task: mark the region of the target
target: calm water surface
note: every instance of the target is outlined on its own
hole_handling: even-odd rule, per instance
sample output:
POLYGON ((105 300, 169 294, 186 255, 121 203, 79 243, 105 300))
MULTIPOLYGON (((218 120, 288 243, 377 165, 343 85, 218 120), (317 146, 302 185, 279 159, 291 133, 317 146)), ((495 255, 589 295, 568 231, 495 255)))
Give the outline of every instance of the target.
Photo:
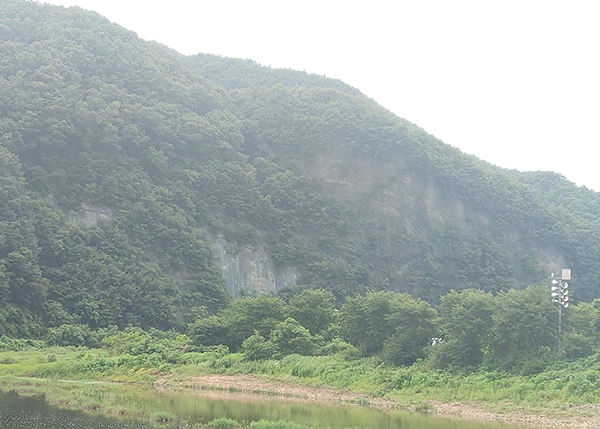
POLYGON ((248 422, 262 419, 277 420, 281 419, 323 428, 408 429, 517 429, 522 427, 497 423, 485 424, 455 421, 414 413, 395 411, 382 411, 360 406, 326 406, 273 400, 270 396, 247 395, 233 393, 197 392, 160 392, 153 389, 127 386, 87 385, 47 385, 34 396, 21 396, 4 385, 0 391, 0 429, 42 428, 47 429, 83 428, 88 429, 139 429, 183 427, 187 424, 204 423, 220 417, 227 417, 242 422, 248 422), (118 414, 118 409, 126 409, 138 416, 138 421, 108 418, 99 413, 63 410, 49 405, 46 399, 60 396, 68 391, 70 396, 85 409, 95 408, 110 410, 112 415, 118 414), (156 416, 166 412, 174 418, 167 426, 156 424, 156 416))
POLYGON ((80 411, 62 410, 48 405, 43 396, 20 396, 13 392, 4 393, 0 390, 0 429, 7 429, 113 429, 155 429, 149 425, 141 422, 112 420, 101 416, 90 416, 80 411))

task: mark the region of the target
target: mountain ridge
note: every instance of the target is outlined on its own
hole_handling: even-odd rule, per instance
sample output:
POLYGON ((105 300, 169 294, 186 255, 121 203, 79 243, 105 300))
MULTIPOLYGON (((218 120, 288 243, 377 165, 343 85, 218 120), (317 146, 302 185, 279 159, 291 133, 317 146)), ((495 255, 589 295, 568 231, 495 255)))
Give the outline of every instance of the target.
POLYGON ((573 268, 575 298, 589 301, 597 297, 600 280, 600 231, 597 219, 600 195, 545 173, 520 173, 501 169, 447 145, 340 81, 296 71, 271 69, 252 62, 201 54, 187 58, 80 8, 64 8, 17 0, 8 0, 0 6, 0 167, 3 195, 0 214, 0 332, 18 332, 20 325, 56 326, 62 323, 85 323, 95 328, 116 325, 183 329, 199 315, 214 314, 236 296, 259 291, 292 295, 305 288, 332 289, 338 301, 368 290, 391 289, 435 302, 442 293, 472 287, 496 291, 543 282, 550 272, 567 266, 573 268), (283 279, 274 291, 263 287, 281 274, 283 279), (83 221, 90 209, 104 213, 83 221), (243 268, 226 270, 227 263, 243 268))

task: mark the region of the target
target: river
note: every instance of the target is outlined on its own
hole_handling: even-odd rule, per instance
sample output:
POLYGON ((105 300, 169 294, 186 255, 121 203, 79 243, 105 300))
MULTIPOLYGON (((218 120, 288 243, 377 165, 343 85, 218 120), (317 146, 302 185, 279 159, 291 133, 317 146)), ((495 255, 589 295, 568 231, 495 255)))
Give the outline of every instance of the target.
POLYGON ((397 411, 384 411, 358 405, 328 406, 277 400, 265 395, 245 395, 231 392, 164 392, 148 387, 113 385, 89 385, 54 382, 41 386, 17 386, 18 393, 5 384, 0 391, 0 429, 67 429, 121 429, 180 428, 198 427, 216 418, 225 417, 246 423, 264 419, 275 421, 283 420, 317 428, 414 429, 517 429, 521 427, 497 423, 476 423, 435 417, 430 415, 397 411), (61 409, 49 403, 58 403, 71 409, 61 409))

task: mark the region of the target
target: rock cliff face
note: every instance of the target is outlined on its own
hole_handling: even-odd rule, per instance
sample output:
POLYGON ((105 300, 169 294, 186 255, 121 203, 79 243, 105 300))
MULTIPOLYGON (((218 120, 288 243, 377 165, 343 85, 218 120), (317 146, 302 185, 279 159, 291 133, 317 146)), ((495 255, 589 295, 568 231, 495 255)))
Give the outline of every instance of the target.
POLYGON ((371 275, 375 281, 382 282, 389 280, 390 288, 418 296, 432 297, 423 294, 422 287, 412 289, 406 285, 409 278, 422 277, 429 269, 423 262, 433 258, 448 276, 435 279, 435 289, 457 289, 469 281, 472 287, 477 287, 477 280, 485 278, 495 288, 518 287, 541 280, 557 266, 568 264, 565 254, 554 245, 532 240, 524 235, 516 226, 498 222, 493 212, 484 209, 478 201, 469 201, 452 189, 441 186, 431 177, 415 172, 400 158, 392 160, 376 160, 353 157, 340 153, 322 152, 311 164, 304 167, 307 174, 321 182, 323 191, 352 206, 367 227, 371 225, 370 237, 378 237, 378 243, 365 256, 367 263, 376 268, 371 275), (415 254, 414 247, 420 247, 426 250, 415 254), (398 261, 408 261, 399 267, 398 261), (457 243, 457 237, 466 242, 457 243))
POLYGON ((250 246, 239 247, 226 242, 222 236, 211 241, 211 246, 217 260, 217 264, 221 270, 226 283, 227 292, 235 298, 247 293, 253 295, 276 292, 284 288, 294 286, 299 275, 292 267, 276 268, 272 260, 263 248, 250 246))

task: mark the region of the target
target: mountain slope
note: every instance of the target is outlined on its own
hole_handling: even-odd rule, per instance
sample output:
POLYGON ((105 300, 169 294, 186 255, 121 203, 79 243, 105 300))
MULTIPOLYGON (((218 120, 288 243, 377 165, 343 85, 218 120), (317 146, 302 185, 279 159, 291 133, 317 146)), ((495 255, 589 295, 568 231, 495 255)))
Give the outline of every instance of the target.
POLYGON ((596 298, 600 281, 600 238, 594 204, 582 204, 568 212, 547 201, 537 185, 524 176, 504 171, 446 145, 404 119, 396 117, 354 89, 338 81, 288 70, 274 70, 246 61, 203 55, 186 58, 157 44, 140 40, 136 35, 91 12, 15 0, 5 0, 0 7, 0 168, 2 173, 0 211, 0 332, 17 333, 65 323, 85 323, 95 327, 135 325, 182 329, 199 314, 212 314, 225 306, 231 294, 276 291, 289 295, 309 286, 331 288, 338 299, 369 289, 394 289, 433 301, 448 290, 475 287, 495 291, 543 281, 549 273, 569 265, 578 276, 573 285, 577 299, 596 298))

